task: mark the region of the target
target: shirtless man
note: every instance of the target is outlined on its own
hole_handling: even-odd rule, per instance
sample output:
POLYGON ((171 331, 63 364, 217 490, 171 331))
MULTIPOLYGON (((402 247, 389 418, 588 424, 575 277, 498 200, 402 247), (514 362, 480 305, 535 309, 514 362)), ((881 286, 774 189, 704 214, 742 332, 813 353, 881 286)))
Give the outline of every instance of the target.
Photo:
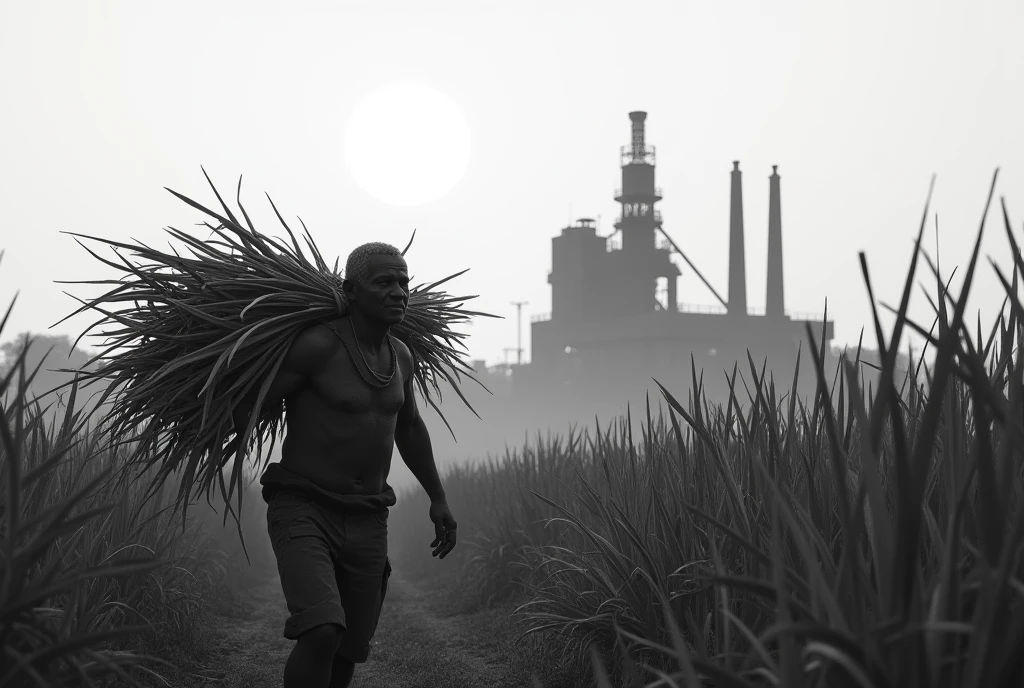
MULTIPOLYGON (((348 258, 343 286, 349 305, 347 315, 303 331, 295 340, 269 390, 263 409, 285 400, 287 430, 280 463, 271 463, 261 478, 270 534, 290 615, 285 624, 284 636, 297 641, 285 665, 284 688, 347 688, 356 664, 367 660, 391 569, 387 554, 387 510, 397 502, 394 491, 387 483, 394 446, 432 500, 428 514, 436 529, 432 555, 443 558, 455 547, 457 526, 446 501, 434 461, 428 432, 416 406, 413 388, 414 358, 406 345, 389 335, 389 328, 402 322, 408 304, 409 282, 406 263, 399 250, 387 244, 373 243, 357 247, 348 258)), ((249 411, 237 411, 235 425, 247 422, 249 411)), ((252 409, 254 396, 239 408, 252 409)))

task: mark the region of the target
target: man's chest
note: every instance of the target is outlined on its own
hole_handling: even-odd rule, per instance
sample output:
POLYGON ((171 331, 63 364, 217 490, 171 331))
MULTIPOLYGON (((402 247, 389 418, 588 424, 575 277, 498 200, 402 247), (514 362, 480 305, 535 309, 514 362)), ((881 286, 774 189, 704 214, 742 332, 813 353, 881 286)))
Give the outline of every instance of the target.
POLYGON ((313 389, 325 404, 338 411, 356 415, 368 413, 390 416, 398 413, 405 401, 403 372, 396 362, 393 367, 390 360, 383 363, 368 359, 365 366, 362 360, 354 361, 342 350, 328 364, 325 368, 311 380, 313 389), (374 375, 373 371, 382 374, 383 378, 374 375))

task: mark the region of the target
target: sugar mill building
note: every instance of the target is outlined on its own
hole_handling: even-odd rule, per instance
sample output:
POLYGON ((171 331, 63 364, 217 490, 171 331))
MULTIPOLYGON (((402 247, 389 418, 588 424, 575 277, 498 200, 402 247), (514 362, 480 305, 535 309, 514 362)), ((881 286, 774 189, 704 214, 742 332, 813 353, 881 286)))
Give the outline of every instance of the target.
MULTIPOLYGON (((725 299, 708 283, 663 226, 663 218, 657 206, 663 195, 656 183, 656 151, 645 139, 645 111, 631 112, 631 143, 620 149, 622 182, 613 195, 621 209, 610 235, 601 236, 594 220, 583 217, 551 239, 551 312, 530 318, 531 359, 529 364, 485 367, 482 360, 473 362, 479 377, 495 395, 474 392, 470 398, 493 434, 504 419, 511 428, 547 421, 558 424, 573 417, 594 419, 594 413, 623 410, 626 402, 643 404, 644 393, 654 390, 652 405, 661 397, 652 377, 678 396, 685 407, 691 384, 691 359, 710 399, 727 399, 726 373, 731 375, 735 364, 749 387, 752 379, 747 351, 760 371, 766 360, 781 394, 791 387, 798 346, 802 346, 799 389, 803 396, 814 392, 815 374, 808 348, 808 324, 820 345, 823 334, 827 353, 834 329, 832 320, 823 324, 821 316, 786 312, 783 274, 780 176, 775 165, 770 178, 766 307, 750 308, 747 301, 741 171, 736 161, 731 172, 728 293, 725 299), (693 306, 680 300, 676 282, 686 268, 692 271, 719 301, 719 307, 693 306), (671 258, 677 254, 686 266, 682 270, 671 258)), ((448 403, 446 394, 444 412, 461 402, 448 403)), ((746 396, 737 377, 737 395, 746 396)))
MULTIPOLYGON (((655 182, 656 150, 645 141, 645 112, 629 112, 632 128, 631 146, 621 148, 622 186, 614 192, 621 209, 613 235, 600 237, 593 219, 581 219, 552 239, 551 313, 533 318, 531 324, 531 364, 520 372, 535 382, 557 378, 582 378, 592 383, 596 371, 617 371, 628 376, 688 364, 690 358, 723 360, 745 355, 747 346, 773 364, 773 355, 789 359, 798 342, 807 342, 807 323, 821 331, 821 317, 786 313, 784 306, 780 181, 776 166, 771 176, 768 241, 767 298, 764 310, 747 308, 741 172, 736 161, 731 172, 731 202, 728 297, 723 299, 688 260, 663 227, 661 212, 655 206, 663 197, 655 182), (679 303, 676 284, 682 270, 670 259, 677 253, 720 301, 719 309, 679 303)), ((826 323, 825 340, 833 337, 833 322, 826 323)))

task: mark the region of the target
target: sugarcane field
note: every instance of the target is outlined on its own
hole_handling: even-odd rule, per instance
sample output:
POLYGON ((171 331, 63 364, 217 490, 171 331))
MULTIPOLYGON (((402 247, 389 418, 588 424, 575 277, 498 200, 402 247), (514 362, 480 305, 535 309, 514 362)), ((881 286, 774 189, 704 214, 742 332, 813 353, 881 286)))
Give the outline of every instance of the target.
POLYGON ((853 8, 793 0, 725 2, 409 3, 73 2, 0 4, 0 441, 0 688, 1019 688, 1024 685, 1024 230, 1024 105, 1016 75, 1024 73, 1024 6, 1009 0, 958 7, 867 0, 853 8))

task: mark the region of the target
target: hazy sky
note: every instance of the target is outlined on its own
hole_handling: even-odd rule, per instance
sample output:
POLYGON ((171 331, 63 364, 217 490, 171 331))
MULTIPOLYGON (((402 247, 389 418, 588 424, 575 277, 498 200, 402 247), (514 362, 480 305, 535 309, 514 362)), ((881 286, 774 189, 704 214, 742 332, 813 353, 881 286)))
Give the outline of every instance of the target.
MULTIPOLYGON (((101 279, 113 274, 60 230, 166 246, 165 225, 187 230, 205 218, 168 194, 166 186, 213 205, 200 164, 230 196, 243 173, 243 198, 259 229, 281 232, 263 193, 267 191, 287 218, 301 217, 331 262, 366 240, 384 240, 404 247, 413 228, 419 229, 408 259, 416 282, 424 283, 469 267, 470 272, 445 287, 456 293, 482 295, 469 305, 507 317, 473 326, 470 355, 498 363, 516 342, 515 300, 524 300, 524 341, 529 359, 528 316, 550 311, 550 241, 571 218, 601 216, 601 233, 611 233, 620 178, 618 147, 629 144, 629 110, 647 110, 647 140, 657 147, 664 227, 721 294, 727 294, 730 161, 740 159, 744 177, 748 304, 764 307, 769 174, 778 163, 782 189, 786 308, 820 312, 827 296, 838 342, 853 341, 871 316, 856 253, 866 251, 877 295, 897 303, 933 172, 944 268, 966 270, 993 171, 1001 166, 997 195, 1004 194, 1019 237, 1024 218, 1024 2, 1006 1, 714 2, 526 2, 339 2, 0 0, 0 247, 8 249, 0 268, 0 307, 22 291, 5 335, 47 328, 77 307, 63 289, 85 297, 96 288, 53 284, 54 279, 101 279), (471 128, 471 155, 464 180, 444 199, 416 208, 379 203, 352 181, 344 162, 345 127, 356 103, 375 87, 400 79, 423 79, 458 104, 471 128)), ((985 261, 972 298, 987 324, 1001 301, 1002 289, 985 261)), ((1008 268, 1008 250, 997 205, 982 250, 1008 268)), ((681 263, 680 302, 716 304, 699 279, 681 263)), ((76 336, 97 316, 80 316, 55 330, 76 336)), ((918 290, 912 313, 930 322, 929 306, 918 290)))

